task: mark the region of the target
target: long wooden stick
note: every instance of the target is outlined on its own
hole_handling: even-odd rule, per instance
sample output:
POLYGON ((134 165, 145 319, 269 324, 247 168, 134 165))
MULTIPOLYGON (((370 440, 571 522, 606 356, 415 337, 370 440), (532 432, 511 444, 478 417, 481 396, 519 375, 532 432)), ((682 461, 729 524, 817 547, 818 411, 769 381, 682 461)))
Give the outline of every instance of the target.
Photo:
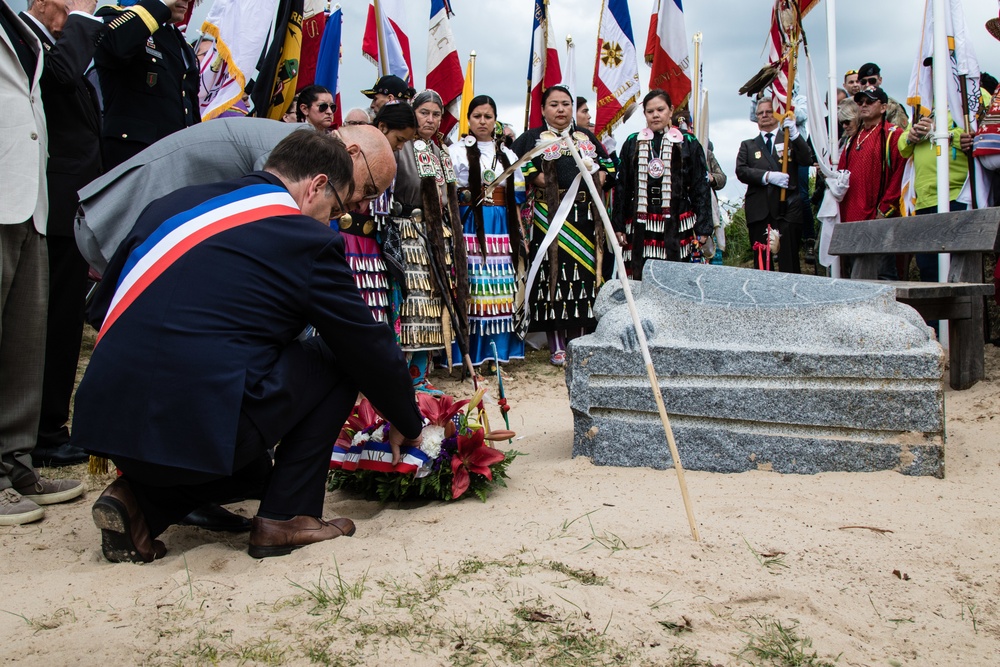
MULTIPOLYGON (((976 163, 971 151, 966 153, 968 165, 968 174, 970 188, 971 204, 971 209, 978 209, 976 175, 976 163)), ((964 124, 963 129, 965 133, 971 133, 970 113, 967 89, 967 82, 966 75, 960 74, 958 77, 960 85, 960 91, 963 101, 964 124)))
MULTIPOLYGON (((789 61, 789 68, 787 84, 785 113, 781 119, 791 116, 794 120, 794 113, 792 110, 793 89, 797 63, 798 41, 797 35, 793 34, 791 41, 791 49, 789 61)), ((782 155, 782 172, 788 174, 789 138, 790 130, 785 126, 783 134, 784 149, 782 155)), ((780 202, 786 201, 787 190, 782 188, 780 194, 780 202)))
MULTIPOLYGON (((696 542, 700 540, 685 480, 684 471, 675 442, 644 332, 634 301, 621 249, 616 240, 612 244, 618 271, 630 314, 632 319, 654 397, 673 460, 692 536, 696 542)), ((563 140, 581 172, 582 178, 589 190, 593 202, 601 202, 601 197, 577 148, 569 137, 563 140)), ((598 211, 604 226, 607 238, 616 239, 615 234, 606 210, 601 204, 594 206, 598 211)))

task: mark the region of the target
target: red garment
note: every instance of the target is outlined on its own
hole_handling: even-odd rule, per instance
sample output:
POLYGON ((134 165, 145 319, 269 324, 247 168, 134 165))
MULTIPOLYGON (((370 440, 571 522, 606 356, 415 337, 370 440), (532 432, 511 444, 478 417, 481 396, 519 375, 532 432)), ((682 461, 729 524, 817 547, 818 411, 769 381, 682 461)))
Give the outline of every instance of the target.
POLYGON ((838 169, 851 171, 849 188, 840 204, 841 222, 849 222, 875 219, 880 212, 884 217, 895 217, 899 215, 899 205, 901 197, 901 183, 905 161, 898 151, 899 128, 884 120, 870 131, 860 127, 841 153, 838 169), (889 159, 884 178, 882 172, 884 159, 887 154, 889 159))

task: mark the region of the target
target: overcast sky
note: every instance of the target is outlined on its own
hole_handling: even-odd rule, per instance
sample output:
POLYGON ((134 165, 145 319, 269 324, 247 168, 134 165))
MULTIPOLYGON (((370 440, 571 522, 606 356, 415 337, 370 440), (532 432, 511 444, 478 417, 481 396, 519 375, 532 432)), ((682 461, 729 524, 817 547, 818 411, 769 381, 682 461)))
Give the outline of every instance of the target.
MULTIPOLYGON (((736 198, 746 189, 735 180, 734 164, 739 142, 753 135, 757 127, 748 120, 749 102, 737 94, 739 87, 765 64, 763 49, 770 19, 772 0, 683 0, 688 37, 699 30, 703 34, 702 53, 704 84, 710 94, 710 133, 718 160, 731 179, 725 193, 736 198)), ((477 51, 476 91, 496 98, 502 119, 519 131, 523 125, 533 0, 451 0, 455 16, 450 20, 464 69, 470 50, 477 51)), ((843 72, 870 61, 880 64, 887 93, 898 100, 904 100, 910 72, 918 50, 925 0, 836 0, 837 78, 839 83, 843 72)), ((594 104, 591 83, 602 0, 550 0, 551 28, 566 72, 565 37, 570 33, 574 39, 577 90, 594 104)), ((369 0, 341 1, 344 9, 343 56, 341 91, 343 108, 368 104, 359 91, 375 82, 376 69, 360 52, 369 0)), ((967 23, 981 68, 1000 76, 1000 44, 983 28, 986 19, 998 17, 998 3, 993 0, 963 0, 967 23)), ((405 28, 410 36, 415 86, 419 90, 425 82, 429 0, 406 0, 405 28)), ((805 31, 820 85, 825 87, 828 70, 826 0, 805 17, 805 31)), ((629 0, 637 53, 643 54, 653 0, 629 0)), ((628 133, 644 126, 640 110, 615 136, 621 142, 628 133)), ((203 0, 188 31, 193 37, 212 1, 203 0)), ((650 68, 640 61, 638 68, 644 93, 647 88, 650 68)), ((6 0, 15 9, 23 8, 25 0, 6 0)))

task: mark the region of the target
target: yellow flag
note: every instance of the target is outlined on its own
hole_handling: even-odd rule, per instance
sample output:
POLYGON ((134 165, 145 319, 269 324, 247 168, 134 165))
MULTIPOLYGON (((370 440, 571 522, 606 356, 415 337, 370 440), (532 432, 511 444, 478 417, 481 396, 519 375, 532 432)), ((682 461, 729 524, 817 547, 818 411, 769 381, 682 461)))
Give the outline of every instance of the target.
POLYGON ((476 53, 472 51, 468 62, 465 74, 465 78, 461 98, 461 103, 459 123, 459 138, 469 134, 469 127, 468 118, 469 104, 475 95, 474 90, 474 83, 475 63, 476 53))

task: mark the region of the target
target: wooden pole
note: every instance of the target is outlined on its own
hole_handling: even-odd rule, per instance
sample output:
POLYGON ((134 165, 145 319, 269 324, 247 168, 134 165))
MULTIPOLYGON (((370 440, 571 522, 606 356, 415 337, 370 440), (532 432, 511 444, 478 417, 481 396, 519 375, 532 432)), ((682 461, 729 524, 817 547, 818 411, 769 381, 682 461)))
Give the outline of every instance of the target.
MULTIPOLYGON (((966 153, 968 164, 968 172, 971 200, 971 209, 978 209, 976 178, 976 163, 971 151, 966 153)), ((967 89, 967 77, 963 74, 958 75, 963 105, 964 124, 963 128, 965 133, 971 133, 971 126, 969 108, 969 103, 967 89)))
POLYGON ((379 0, 373 0, 373 4, 377 30, 377 39, 379 56, 378 71, 379 78, 389 73, 387 69, 387 53, 383 22, 383 17, 380 5, 379 0))
MULTIPOLYGON (((631 290, 621 249, 616 240, 612 244, 619 275, 644 361, 648 377, 673 460, 692 536, 696 542, 700 540, 687 488, 683 469, 661 393, 645 335, 635 304, 631 290)), ((601 197, 577 148, 569 137, 561 141, 568 147, 594 202, 601 202, 601 197)), ((615 234, 606 210, 598 204, 597 209, 602 220, 608 239, 616 239, 615 234)))
MULTIPOLYGON (((794 119, 794 112, 792 109, 793 88, 797 64, 798 40, 798 32, 794 31, 791 38, 791 42, 789 62, 789 69, 786 94, 786 108, 782 120, 790 116, 794 119)), ((783 135, 784 149, 782 155, 782 173, 788 174, 789 138, 789 132, 788 128, 784 128, 783 135)), ((782 188, 780 194, 780 202, 786 201, 787 190, 782 188)))

